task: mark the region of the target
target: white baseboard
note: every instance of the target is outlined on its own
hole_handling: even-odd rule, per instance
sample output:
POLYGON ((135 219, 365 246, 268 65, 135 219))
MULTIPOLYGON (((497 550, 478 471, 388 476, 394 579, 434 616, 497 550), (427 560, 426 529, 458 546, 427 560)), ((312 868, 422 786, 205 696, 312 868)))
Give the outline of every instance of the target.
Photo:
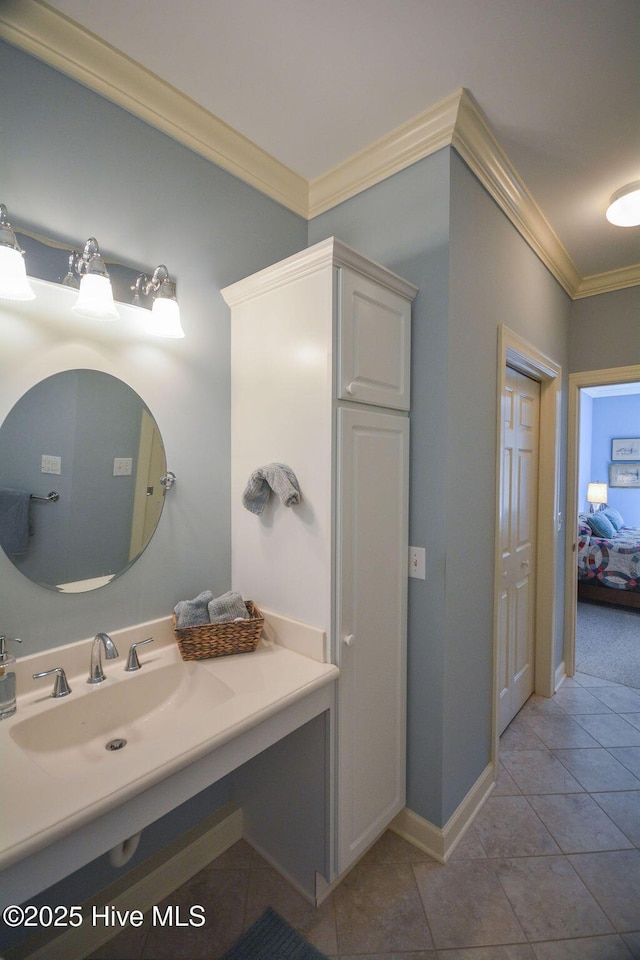
POLYGON ((232 803, 228 803, 176 841, 135 868, 125 877, 106 888, 82 906, 85 921, 81 927, 66 930, 63 934, 45 942, 20 945, 5 952, 4 960, 82 960, 120 932, 119 928, 107 928, 87 922, 94 904, 101 909, 110 904, 120 911, 137 910, 145 912, 168 896, 236 842, 242 838, 242 810, 232 803))
POLYGON ((558 691, 559 688, 566 678, 566 674, 565 661, 563 660, 555 670, 554 687, 554 691, 558 691))
POLYGON ((403 809, 390 826, 393 831, 441 863, 446 863, 495 785, 494 763, 490 762, 453 814, 441 829, 407 808, 403 809))

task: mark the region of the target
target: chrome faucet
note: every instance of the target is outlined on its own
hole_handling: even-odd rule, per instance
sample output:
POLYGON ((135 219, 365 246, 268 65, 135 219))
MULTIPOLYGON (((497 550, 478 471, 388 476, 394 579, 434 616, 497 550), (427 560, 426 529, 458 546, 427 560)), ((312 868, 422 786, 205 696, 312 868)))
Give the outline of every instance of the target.
POLYGON ((118 651, 112 639, 105 633, 97 633, 92 644, 90 670, 90 674, 87 682, 90 684, 95 684, 103 682, 106 678, 102 668, 102 653, 103 647, 106 659, 114 659, 118 657, 118 651))

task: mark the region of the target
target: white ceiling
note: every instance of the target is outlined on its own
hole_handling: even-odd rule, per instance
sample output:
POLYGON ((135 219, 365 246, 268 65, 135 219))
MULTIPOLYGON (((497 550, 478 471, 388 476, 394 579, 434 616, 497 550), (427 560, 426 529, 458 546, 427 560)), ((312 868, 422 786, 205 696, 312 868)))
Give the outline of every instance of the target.
POLYGON ((640 3, 636 0, 320 0, 108 0, 48 0, 56 8, 181 91, 309 181, 463 86, 469 89, 484 112, 498 140, 583 276, 597 274, 640 263, 640 228, 613 228, 603 216, 612 191, 640 178, 640 3))

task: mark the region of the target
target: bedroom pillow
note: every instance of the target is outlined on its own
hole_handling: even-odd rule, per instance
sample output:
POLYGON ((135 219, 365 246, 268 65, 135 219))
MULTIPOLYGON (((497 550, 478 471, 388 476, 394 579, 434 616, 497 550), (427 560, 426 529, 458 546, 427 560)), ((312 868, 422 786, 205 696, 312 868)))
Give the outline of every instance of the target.
POLYGON ((608 539, 615 537, 616 531, 610 520, 606 517, 602 511, 598 511, 588 517, 588 522, 594 534, 598 537, 608 539))
POLYGON ((624 526, 624 520, 620 513, 614 508, 608 506, 600 512, 608 518, 615 529, 617 531, 624 526))

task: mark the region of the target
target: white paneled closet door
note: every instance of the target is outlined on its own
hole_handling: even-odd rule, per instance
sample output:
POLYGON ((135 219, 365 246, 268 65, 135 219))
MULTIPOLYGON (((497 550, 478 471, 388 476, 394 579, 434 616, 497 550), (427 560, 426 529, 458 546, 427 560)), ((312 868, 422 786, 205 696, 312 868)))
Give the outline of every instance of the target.
POLYGON ((405 804, 407 551, 409 420, 404 416, 353 407, 338 410, 339 496, 338 506, 337 635, 341 673, 339 692, 340 749, 338 759, 339 806, 338 873, 347 867, 367 848, 405 804))
POLYGON ((502 549, 502 579, 499 618, 499 663, 500 667, 499 732, 503 731, 533 692, 534 684, 536 547, 540 384, 512 368, 507 368, 503 401, 504 433, 500 513, 500 537, 502 549))

